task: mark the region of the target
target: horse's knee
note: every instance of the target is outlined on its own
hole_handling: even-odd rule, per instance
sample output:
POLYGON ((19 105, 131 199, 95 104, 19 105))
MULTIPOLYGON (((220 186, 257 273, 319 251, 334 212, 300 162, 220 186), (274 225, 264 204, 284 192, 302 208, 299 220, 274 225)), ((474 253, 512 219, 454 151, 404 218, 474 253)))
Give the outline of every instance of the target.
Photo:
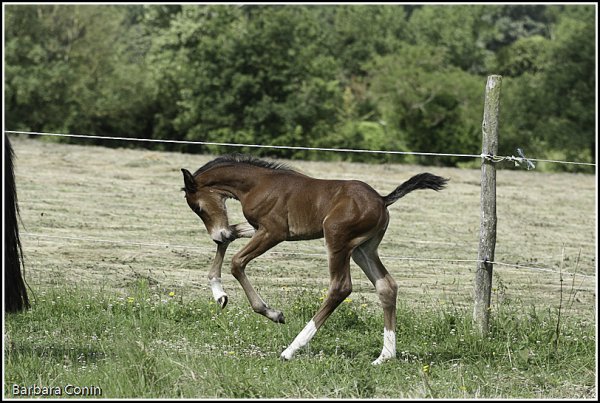
POLYGON ((352 292, 352 286, 350 283, 349 285, 342 287, 339 291, 342 301, 348 297, 352 292))
POLYGON ((338 303, 342 302, 351 294, 352 290, 352 286, 351 282, 345 282, 339 283, 334 285, 330 290, 330 297, 338 303))
POLYGON ((395 306, 396 302, 397 294, 398 290, 398 286, 395 280, 388 275, 382 279, 381 279, 376 282, 376 290, 379 297, 384 307, 391 306, 395 306))

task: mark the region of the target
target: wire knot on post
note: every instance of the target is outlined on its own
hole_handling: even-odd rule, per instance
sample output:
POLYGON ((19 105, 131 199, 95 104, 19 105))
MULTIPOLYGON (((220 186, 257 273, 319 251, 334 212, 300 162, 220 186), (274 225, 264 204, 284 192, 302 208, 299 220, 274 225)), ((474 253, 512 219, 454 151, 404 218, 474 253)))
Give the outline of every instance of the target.
POLYGON ((515 163, 515 166, 519 166, 523 163, 526 164, 526 170, 535 169, 535 165, 531 159, 526 158, 521 148, 517 148, 516 150, 520 157, 510 156, 499 156, 488 154, 481 154, 481 158, 485 159, 492 162, 497 163, 504 161, 511 161, 515 163))

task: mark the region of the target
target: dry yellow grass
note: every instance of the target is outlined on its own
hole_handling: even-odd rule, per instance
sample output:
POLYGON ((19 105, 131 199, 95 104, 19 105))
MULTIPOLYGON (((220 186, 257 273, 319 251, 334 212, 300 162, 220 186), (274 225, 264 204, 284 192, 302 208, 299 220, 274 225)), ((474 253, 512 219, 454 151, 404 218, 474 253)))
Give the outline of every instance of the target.
MULTIPOLYGON (((84 283, 107 291, 117 291, 141 276, 166 289, 201 297, 211 298, 206 278, 215 249, 199 219, 190 211, 183 198, 180 168, 196 169, 213 157, 167 152, 64 144, 14 137, 12 142, 16 155, 16 180, 23 224, 21 228, 28 284, 34 289, 84 283)), ((541 307, 558 307, 561 285, 559 271, 582 274, 587 277, 563 275, 563 300, 573 296, 571 312, 593 320, 596 303, 596 244, 597 240, 596 177, 589 175, 502 170, 498 174, 498 230, 495 261, 526 266, 531 268, 495 265, 493 299, 508 298, 541 307)), ((392 206, 390 226, 380 248, 381 258, 400 285, 399 299, 407 303, 428 306, 451 300, 459 304, 470 304, 479 233, 479 170, 397 165, 290 161, 291 165, 305 173, 320 178, 358 179, 367 182, 383 195, 414 174, 428 171, 451 179, 443 192, 415 191, 392 206)), ((266 299, 296 288, 326 289, 328 282, 325 251, 322 240, 283 243, 248 266, 249 277, 266 299)), ((353 264, 352 271, 355 293, 375 301, 373 288, 359 268, 353 264)), ((224 285, 234 304, 247 304, 238 284, 224 266, 224 285)), ((228 205, 233 222, 243 221, 239 205, 232 200, 228 205)), ((228 258, 246 241, 240 240, 231 246, 228 258)))

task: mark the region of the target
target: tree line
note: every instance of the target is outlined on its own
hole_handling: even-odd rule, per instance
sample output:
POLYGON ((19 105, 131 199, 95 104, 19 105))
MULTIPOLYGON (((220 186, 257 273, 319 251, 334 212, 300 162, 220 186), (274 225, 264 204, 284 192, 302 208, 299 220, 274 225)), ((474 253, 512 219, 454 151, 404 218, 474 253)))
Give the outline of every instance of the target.
MULTIPOLYGON (((595 162, 595 5, 153 5, 5 5, 5 117, 6 129, 165 139, 295 146, 480 154, 484 87, 488 74, 502 74, 500 155, 514 155, 518 146, 534 157, 595 162)), ((457 158, 325 153, 278 149, 253 149, 251 153, 274 157, 317 159, 345 158, 360 161, 387 161, 460 166, 470 164, 457 158)), ((243 152, 248 150, 209 146, 162 145, 151 146, 193 152, 243 152)), ((582 169, 555 165, 553 169, 582 169)))

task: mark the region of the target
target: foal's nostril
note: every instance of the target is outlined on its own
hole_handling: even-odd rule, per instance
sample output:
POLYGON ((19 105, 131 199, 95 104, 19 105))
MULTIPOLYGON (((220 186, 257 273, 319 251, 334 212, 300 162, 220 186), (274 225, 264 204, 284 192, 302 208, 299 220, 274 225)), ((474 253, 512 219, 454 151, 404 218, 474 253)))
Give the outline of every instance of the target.
POLYGON ((218 245, 232 241, 231 240, 232 232, 228 229, 218 229, 220 230, 215 230, 213 231, 211 236, 214 242, 218 244, 218 245))

